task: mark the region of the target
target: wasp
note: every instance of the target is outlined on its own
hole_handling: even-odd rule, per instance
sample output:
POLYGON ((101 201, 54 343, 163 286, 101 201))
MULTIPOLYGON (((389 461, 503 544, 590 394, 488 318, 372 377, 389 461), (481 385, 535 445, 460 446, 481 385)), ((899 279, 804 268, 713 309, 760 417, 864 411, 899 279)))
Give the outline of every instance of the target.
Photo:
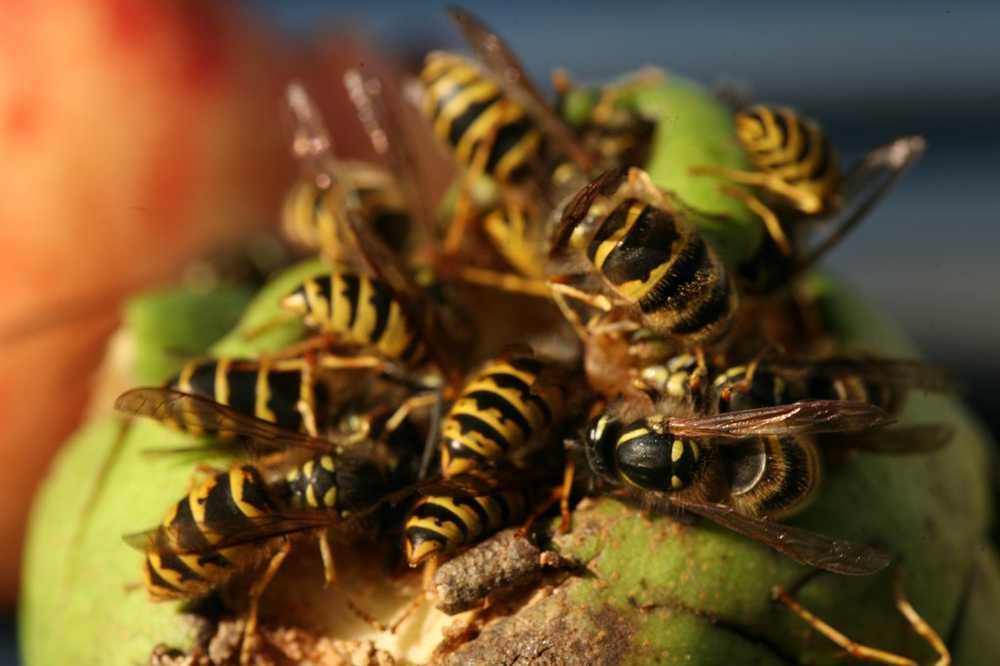
MULTIPOLYGON (((292 431, 303 429, 315 437, 323 425, 322 418, 329 406, 329 396, 324 385, 316 380, 311 364, 302 359, 289 359, 274 365, 266 359, 247 359, 219 358, 187 361, 179 372, 167 381, 166 387, 181 392, 203 396, 242 413, 260 418, 292 431)), ((189 432, 196 435, 202 434, 203 428, 194 423, 188 423, 189 432)))
POLYGON ((652 502, 662 502, 695 513, 769 546, 804 564, 836 573, 854 575, 875 573, 888 565, 891 558, 881 550, 826 537, 776 522, 802 511, 816 494, 822 478, 822 455, 825 449, 844 448, 886 453, 924 452, 941 447, 951 438, 951 430, 937 424, 880 430, 893 419, 877 406, 857 401, 829 400, 802 400, 790 403, 691 416, 668 416, 678 411, 665 402, 644 414, 630 414, 628 404, 610 409, 592 422, 583 445, 589 467, 600 479, 629 488, 652 502))
MULTIPOLYGON (((557 257, 570 251, 569 261, 575 261, 583 275, 599 276, 604 288, 646 328, 685 347, 710 345, 723 339, 731 328, 739 303, 738 292, 725 266, 687 218, 685 209, 655 186, 644 172, 634 168, 607 171, 581 190, 567 205, 553 236, 552 254, 557 257), (579 255, 584 255, 590 266, 589 272, 586 266, 579 255)), ((555 294, 567 291, 568 285, 556 285, 555 294)))
MULTIPOLYGON (((444 243, 446 255, 457 253, 467 225, 479 209, 479 221, 494 248, 520 275, 536 278, 544 277, 545 226, 548 214, 565 193, 573 190, 605 159, 619 165, 635 145, 648 139, 651 125, 608 99, 590 103, 576 130, 568 125, 537 88, 510 47, 484 23, 464 9, 450 8, 448 12, 477 57, 476 61, 451 53, 436 51, 428 55, 420 77, 424 88, 423 109, 439 141, 445 144, 463 171, 456 211, 444 243), (500 194, 475 203, 474 190, 485 174, 497 185, 500 194), (601 133, 618 135, 622 151, 612 150, 609 140, 590 141, 601 133)), ((502 287, 504 281, 479 269, 460 273, 464 280, 502 287)), ((561 75, 559 107, 572 85, 561 75)))
POLYGON ((291 83, 287 92, 287 104, 296 123, 293 149, 304 169, 318 185, 329 192, 339 229, 350 241, 352 266, 339 265, 330 271, 308 279, 291 291, 282 301, 282 308, 320 334, 315 341, 342 344, 370 353, 368 360, 396 362, 413 368, 430 359, 438 368, 450 368, 449 361, 436 341, 448 338, 428 300, 395 253, 372 231, 356 194, 349 189, 350 178, 333 155, 331 138, 314 103, 300 83, 291 83))
POLYGON ((335 582, 336 574, 329 539, 352 540, 377 530, 399 510, 392 508, 417 493, 448 493, 457 497, 499 490, 495 480, 483 477, 457 476, 447 482, 435 479, 414 484, 406 475, 393 473, 399 468, 393 456, 370 437, 321 439, 302 433, 287 431, 273 423, 240 412, 203 397, 164 388, 133 388, 118 398, 115 408, 131 415, 178 423, 197 423, 215 437, 225 436, 232 451, 254 459, 217 473, 195 487, 169 510, 159 527, 125 537, 127 542, 146 553, 143 567, 145 584, 153 599, 196 599, 230 583, 237 575, 261 570, 249 592, 249 609, 241 655, 244 664, 249 660, 255 644, 258 600, 287 557, 296 538, 312 535, 318 542, 327 584, 335 582))
POLYGON ((741 270, 748 287, 758 292, 767 292, 788 283, 790 279, 810 267, 861 221, 924 151, 925 141, 919 136, 902 137, 871 151, 845 173, 827 136, 815 121, 785 107, 754 105, 735 114, 736 139, 745 150, 754 170, 742 171, 707 165, 692 167, 693 173, 723 178, 722 192, 741 201, 762 220, 768 233, 766 241, 741 270), (809 249, 803 247, 802 221, 819 221, 833 218, 842 212, 846 214, 825 240, 809 249))
MULTIPOLYGON (((447 478, 473 470, 491 469, 513 460, 523 460, 549 442, 554 430, 566 417, 570 404, 568 374, 536 357, 528 351, 511 350, 485 364, 471 376, 444 418, 439 445, 442 475, 447 478)), ((512 489, 486 496, 468 497, 429 496, 420 499, 405 522, 404 537, 407 560, 413 567, 432 556, 437 558, 451 553, 523 518, 530 502, 529 492, 523 489, 512 489)))

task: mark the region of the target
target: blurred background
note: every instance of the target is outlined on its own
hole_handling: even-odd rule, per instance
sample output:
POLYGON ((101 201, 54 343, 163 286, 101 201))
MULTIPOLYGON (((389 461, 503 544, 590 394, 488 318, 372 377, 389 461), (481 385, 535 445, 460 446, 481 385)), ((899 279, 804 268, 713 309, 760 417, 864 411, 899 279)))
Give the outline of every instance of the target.
MULTIPOLYGON (((4 2, 0 14, 0 143, 5 155, 0 200, 0 329, 22 332, 0 350, 0 441, 6 463, 0 482, 4 492, 0 664, 16 664, 13 611, 21 533, 29 498, 55 447, 77 425, 105 339, 116 324, 119 300, 132 289, 173 279, 189 259, 275 221, 279 196, 293 174, 278 118, 280 89, 291 75, 305 77, 325 99, 333 125, 354 126, 338 93, 339 70, 346 66, 414 65, 429 47, 463 48, 439 5, 396 1, 356 5, 334 1, 256 0, 240 4, 119 0, 70 2, 4 2), (69 326, 56 312, 74 312, 69 326)), ((510 43, 539 82, 560 65, 581 82, 598 82, 650 63, 707 83, 727 80, 751 84, 755 99, 793 106, 822 122, 846 162, 898 135, 917 133, 928 138, 927 155, 827 262, 897 320, 932 361, 954 371, 966 386, 968 402, 997 434, 1000 430, 1000 265, 1000 138, 1000 5, 992 3, 887 2, 812 4, 765 0, 737 5, 709 2, 634 3, 506 2, 466 2, 510 43)), ((341 130, 348 152, 362 150, 363 139, 341 130)))

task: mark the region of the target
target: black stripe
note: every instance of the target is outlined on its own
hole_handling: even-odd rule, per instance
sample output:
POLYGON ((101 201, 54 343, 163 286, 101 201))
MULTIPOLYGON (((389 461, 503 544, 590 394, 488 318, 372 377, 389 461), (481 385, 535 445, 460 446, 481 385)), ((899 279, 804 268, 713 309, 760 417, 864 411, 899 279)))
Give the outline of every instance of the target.
POLYGON ((787 149, 790 141, 790 130, 783 113, 778 110, 774 110, 771 114, 777 129, 781 149, 787 149))
POLYGON ((157 553, 160 557, 160 568, 176 572, 179 576, 181 582, 194 581, 205 581, 205 578, 200 575, 192 569, 175 553, 171 551, 162 551, 157 553))
POLYGON ((812 128, 800 119, 796 120, 802 137, 802 142, 798 153, 795 158, 795 162, 799 163, 803 163, 807 161, 813 148, 812 135, 812 128))
POLYGON ((636 281, 646 283, 654 270, 669 262, 673 245, 679 237, 676 221, 669 213, 648 205, 643 207, 642 211, 624 237, 607 256, 600 270, 610 282, 615 285, 636 281))
POLYGON ((699 272, 711 269, 707 248, 703 240, 695 234, 691 234, 669 269, 653 287, 639 299, 640 310, 646 315, 665 309, 676 311, 686 306, 692 296, 696 295, 686 288, 698 279, 699 272))
POLYGON ((457 414, 449 417, 450 420, 458 425, 460 431, 463 435, 473 432, 498 444, 503 451, 509 450, 509 443, 504 435, 499 432, 489 424, 477 416, 469 414, 457 414))
MULTIPOLYGON (((469 526, 464 523, 457 514, 448 507, 439 504, 436 502, 446 499, 452 499, 457 503, 457 498, 437 498, 431 497, 425 502, 416 507, 413 513, 413 517, 421 519, 433 519, 443 524, 448 523, 456 525, 462 533, 462 542, 468 540, 469 536, 469 526)), ((445 538, 439 534, 437 539, 443 543, 445 538)), ((413 528, 407 528, 407 534, 409 534, 413 528)))
MULTIPOLYGON (((310 279, 309 281, 315 284, 319 295, 329 303, 331 301, 332 289, 332 283, 334 278, 334 274, 325 274, 310 279)), ((301 290, 301 291, 305 297, 306 291, 305 286, 301 290)))
POLYGON ((422 340, 419 335, 410 332, 410 338, 406 346, 401 355, 401 359, 406 362, 411 363, 415 362, 421 358, 425 350, 422 345, 422 340))
POLYGON ((678 335, 685 335, 700 331, 718 322, 730 312, 730 287, 729 282, 720 276, 707 299, 700 304, 695 311, 671 328, 670 333, 678 335))
POLYGON ((298 370, 277 371, 272 370, 267 373, 266 379, 270 394, 267 406, 275 414, 275 422, 280 426, 297 432, 301 424, 301 414, 297 408, 301 395, 303 376, 302 372, 298 370))
POLYGON ((414 549, 424 542, 431 541, 442 544, 442 546, 447 547, 448 543, 445 535, 425 526, 412 526, 405 529, 405 537, 414 549))
POLYGON ((442 445, 448 452, 451 459, 473 460, 476 467, 480 467, 488 463, 492 462, 477 451, 470 448, 462 441, 450 438, 443 441, 442 445))
POLYGON ((505 360, 509 365, 519 371, 535 375, 539 374, 544 368, 544 363, 539 359, 532 356, 513 356, 505 360))
POLYGON ((194 371, 190 374, 189 386, 188 390, 192 393, 203 396, 215 400, 215 374, 217 366, 217 361, 204 361, 206 362, 196 363, 194 371))
MULTIPOLYGON (((516 147, 534 127, 530 118, 525 116, 514 122, 504 124, 496 134, 487 163, 485 167, 486 172, 492 174, 502 157, 516 147)), ((524 155, 525 161, 530 160, 532 155, 524 155)))
MULTIPOLYGON (((453 119, 449 128, 448 141, 453 147, 457 147, 463 136, 479 117, 492 105, 496 103, 501 99, 501 95, 497 94, 479 102, 472 103, 466 106, 458 116, 453 119)), ((455 90, 453 94, 448 94, 439 98, 438 115, 448 102, 465 88, 455 90)))
POLYGON ((372 289, 369 304, 375 309, 375 323, 369 339, 372 344, 377 344, 385 333, 389 318, 390 309, 393 302, 392 296, 386 286, 380 282, 372 281, 372 289))
MULTIPOLYGON (((342 294, 351 310, 347 326, 348 329, 352 328, 356 319, 358 308, 358 303, 361 278, 357 275, 350 273, 341 273, 340 277, 344 287, 342 294)), ((332 310, 333 304, 333 299, 330 299, 331 315, 331 320, 334 319, 332 310)))
POLYGON ((242 488, 242 495, 239 499, 243 502, 250 505, 262 512, 271 511, 276 508, 273 503, 269 494, 265 482, 256 468, 245 465, 240 468, 247 476, 244 480, 242 488))
POLYGON ((250 522, 243 512, 239 510, 233 498, 228 473, 224 473, 215 478, 216 482, 210 489, 207 495, 199 501, 204 505, 204 525, 209 528, 220 531, 236 526, 248 527, 250 522))
POLYGON ((236 411, 249 416, 259 416, 256 412, 257 378, 258 370, 239 370, 230 368, 224 375, 229 388, 229 394, 228 405, 236 411))
POLYGON ((519 410, 517 405, 513 404, 502 395, 496 392, 488 390, 478 390, 463 394, 463 397, 475 401, 477 411, 482 412, 493 410, 499 413, 501 422, 514 422, 528 440, 532 433, 531 424, 519 410))
POLYGON ((587 256, 593 263, 601 244, 625 226, 628 219, 628 215, 629 211, 633 205, 642 205, 636 199, 628 199, 620 204, 609 214, 604 219, 601 223, 590 243, 587 250, 587 256))
MULTIPOLYGON (((809 175, 812 180, 820 180, 825 176, 827 171, 830 167, 830 159, 832 148, 827 139, 820 134, 817 146, 817 150, 819 157, 815 165, 809 175)), ((817 133, 820 131, 817 129, 817 133)))
POLYGON ((162 537, 161 547, 165 550, 194 551, 207 547, 209 543, 192 514, 188 496, 177 503, 173 518, 168 526, 169 536, 162 532, 158 536, 162 537))
POLYGON ((183 593, 182 589, 175 586, 161 576, 153 565, 149 557, 147 555, 144 565, 151 585, 178 593, 183 593))
MULTIPOLYGON (((485 377, 491 380, 500 388, 517 390, 523 402, 535 404, 542 413, 546 423, 550 422, 552 418, 551 410, 549 406, 540 396, 533 392, 530 386, 515 376, 503 372, 490 374, 485 377)), ((533 372, 519 367, 514 362, 510 362, 511 366, 525 372, 533 372)), ((537 369, 533 374, 537 374, 537 369)))
POLYGON ((774 490, 766 495, 761 504, 761 513, 765 515, 776 512, 797 501, 807 487, 812 475, 806 473, 808 466, 808 457, 797 440, 791 437, 782 438, 768 438, 768 446, 764 447, 768 454, 768 470, 764 479, 778 480, 774 490), (783 461, 780 479, 774 479, 778 471, 773 460, 772 447, 777 447, 781 451, 778 455, 783 461))
POLYGON ((463 542, 467 542, 478 537, 488 530, 490 525, 489 516, 488 512, 478 503, 474 497, 455 497, 451 500, 459 507, 469 507, 478 516, 478 526, 470 525, 466 525, 471 535, 471 539, 467 536, 463 542))

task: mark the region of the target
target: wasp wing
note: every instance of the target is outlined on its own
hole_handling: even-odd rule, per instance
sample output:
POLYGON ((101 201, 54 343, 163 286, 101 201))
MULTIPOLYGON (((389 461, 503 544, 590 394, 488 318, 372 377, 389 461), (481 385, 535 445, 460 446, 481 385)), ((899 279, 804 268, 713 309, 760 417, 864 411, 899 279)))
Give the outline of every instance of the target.
POLYGON ((874 453, 891 454, 925 453, 939 450, 948 445, 955 435, 955 428, 945 424, 932 423, 895 427, 876 431, 850 434, 833 434, 824 436, 818 440, 822 446, 856 450, 874 453))
MULTIPOLYGON (((166 388, 150 387, 129 390, 118 397, 114 405, 117 410, 130 415, 153 419, 187 432, 207 435, 221 440, 212 449, 230 450, 260 455, 298 448, 328 453, 336 453, 348 438, 327 440, 288 430, 268 421, 244 414, 207 398, 166 388)), ((195 450, 187 447, 181 450, 195 450)))
POLYGON ((595 160, 577 141, 572 132, 551 108, 510 47, 495 33, 469 11, 459 7, 448 7, 449 15, 480 60, 485 65, 496 82, 512 100, 528 111, 544 128, 548 136, 554 139, 561 151, 587 173, 593 168, 595 160))
POLYGON ((916 360, 904 359, 891 359, 871 357, 837 356, 818 360, 802 359, 783 359, 779 361, 768 361, 764 368, 784 376, 804 377, 817 375, 836 378, 846 378, 855 377, 877 383, 882 383, 903 388, 913 388, 938 392, 953 392, 957 390, 957 381, 946 371, 916 360))
POLYGON ((741 515, 732 508, 724 505, 692 502, 671 498, 671 502, 686 510, 704 517, 724 527, 761 543, 803 564, 841 575, 870 575, 885 569, 893 559, 889 553, 882 549, 841 539, 837 539, 780 523, 741 515))
POLYGON ((870 152, 844 177, 842 190, 843 204, 838 207, 837 220, 832 224, 833 230, 821 241, 817 243, 798 261, 789 278, 796 277, 811 267, 853 230, 891 189, 902 175, 918 160, 926 148, 926 141, 920 136, 906 136, 870 152))
POLYGON ((672 417, 667 420, 665 426, 672 434, 691 437, 744 438, 758 436, 778 436, 843 432, 857 432, 887 426, 894 420, 880 408, 865 402, 832 400, 812 400, 783 405, 736 411, 710 416, 684 417, 672 417))

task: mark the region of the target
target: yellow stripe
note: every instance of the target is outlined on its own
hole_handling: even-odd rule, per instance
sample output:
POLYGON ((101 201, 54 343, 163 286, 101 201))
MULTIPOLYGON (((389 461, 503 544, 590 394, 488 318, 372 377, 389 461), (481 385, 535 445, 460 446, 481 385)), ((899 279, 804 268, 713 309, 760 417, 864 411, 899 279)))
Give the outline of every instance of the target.
POLYGON ((308 313, 307 319, 311 320, 312 325, 325 330, 329 328, 329 315, 328 304, 321 294, 317 280, 322 278, 308 278, 303 284, 305 293, 308 313))
POLYGON ((451 125, 455 119, 462 115, 470 105, 481 102, 497 95, 500 91, 495 84, 488 80, 482 80, 471 84, 456 95, 450 98, 440 111, 434 123, 435 135, 444 142, 448 143, 451 125))
POLYGON ((228 375, 229 369, 231 365, 231 359, 225 358, 220 358, 217 362, 214 380, 214 385, 215 401, 226 406, 230 404, 230 387, 228 375))
POLYGON ((268 382, 268 378, 270 369, 268 364, 262 361, 258 368, 255 386, 255 414, 257 417, 270 422, 276 422, 276 416, 269 406, 269 402, 271 398, 271 390, 268 382))
POLYGON ((331 297, 330 332, 350 338, 348 326, 352 312, 356 308, 356 303, 348 301, 342 274, 337 271, 331 275, 331 297))
MULTIPOLYGON (((483 109, 471 124, 467 126, 454 149, 454 156, 461 164, 471 164, 474 159, 473 154, 475 149, 489 151, 493 147, 486 141, 503 121, 505 100, 501 99, 483 109)), ((489 95, 480 95, 480 99, 475 99, 464 105, 462 109, 463 113, 472 102, 478 102, 491 96, 489 95)), ((456 117, 462 114, 456 113, 456 117)))
POLYGON ((366 276, 360 276, 356 315, 353 327, 350 333, 350 338, 354 343, 365 345, 371 343, 371 338, 376 322, 376 309, 371 302, 373 288, 371 280, 366 276))
POLYGON ((192 393, 191 382, 191 378, 196 369, 200 365, 201 361, 191 361, 184 364, 179 373, 177 382, 178 390, 187 393, 192 393))

